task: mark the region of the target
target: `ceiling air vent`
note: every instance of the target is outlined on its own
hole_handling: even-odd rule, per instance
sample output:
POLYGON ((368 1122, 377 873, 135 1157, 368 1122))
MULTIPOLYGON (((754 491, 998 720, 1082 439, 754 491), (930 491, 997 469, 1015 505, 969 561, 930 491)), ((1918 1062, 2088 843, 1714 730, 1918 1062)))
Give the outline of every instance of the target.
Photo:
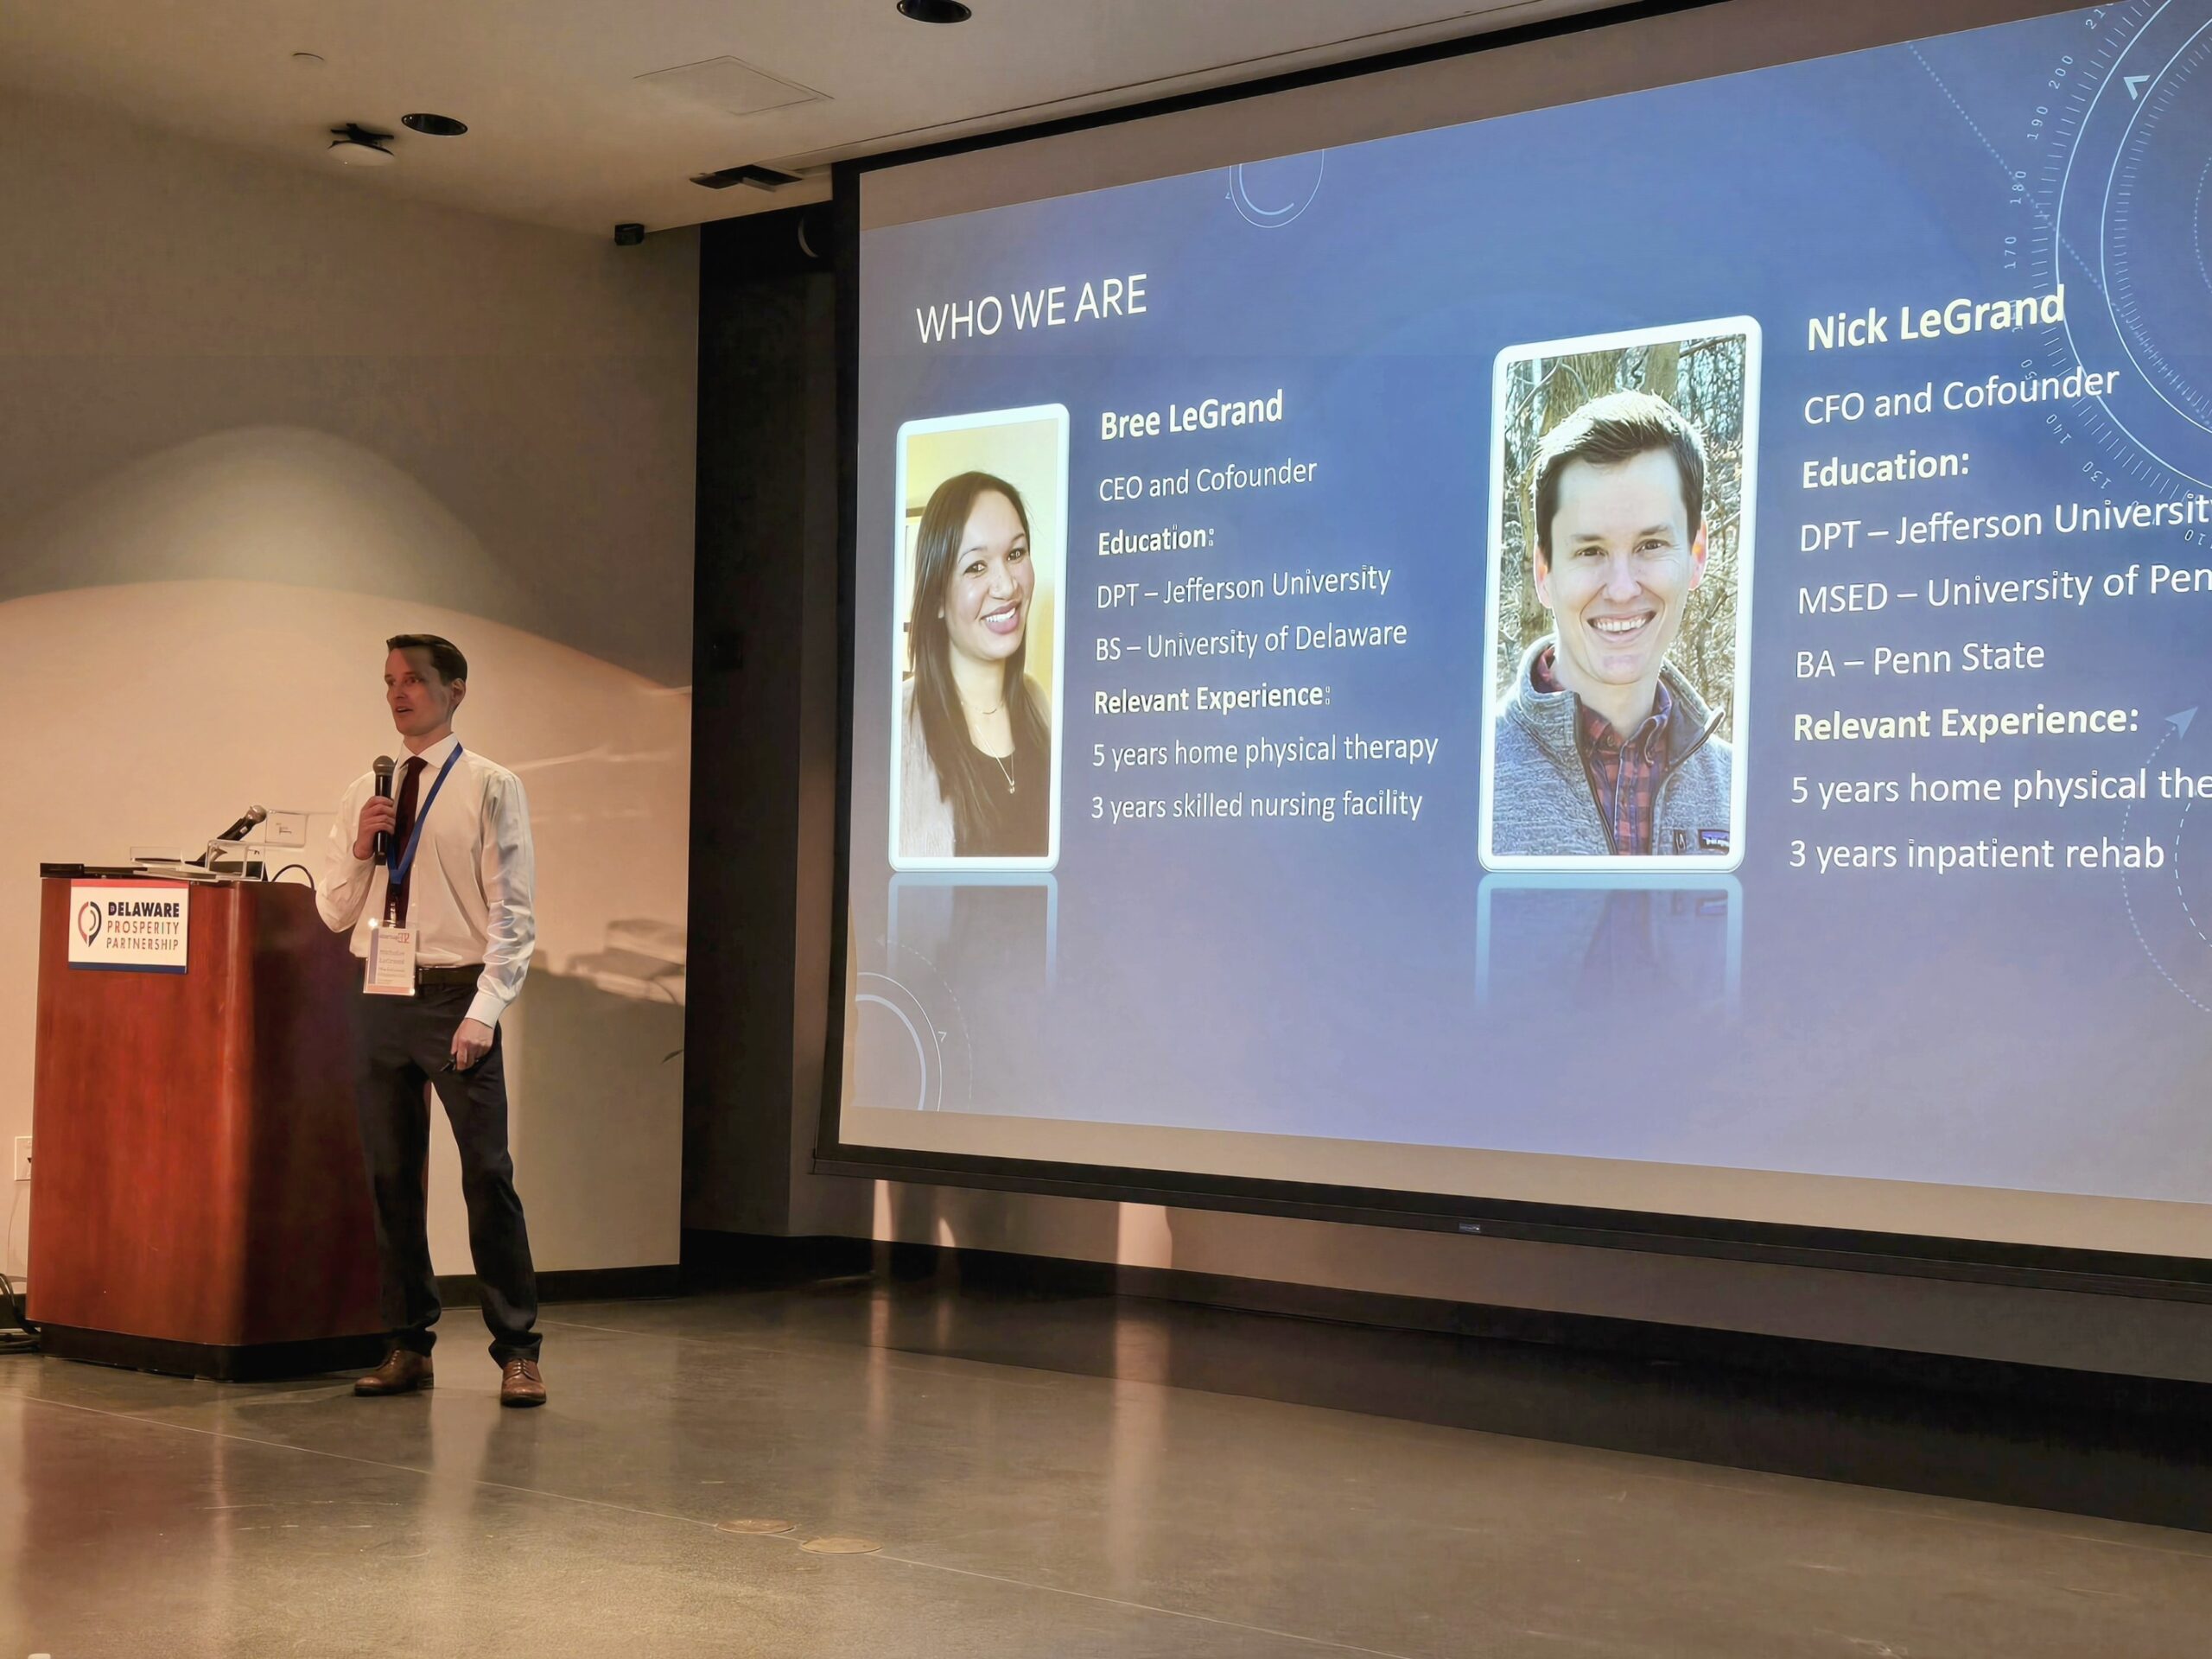
POLYGON ((692 176, 691 182, 705 188, 720 190, 737 185, 744 185, 766 191, 772 191, 799 181, 798 175, 754 164, 747 164, 692 176))
POLYGON ((810 87, 778 77, 733 57, 724 56, 636 77, 636 84, 670 98, 724 115, 747 116, 824 99, 823 94, 810 87))

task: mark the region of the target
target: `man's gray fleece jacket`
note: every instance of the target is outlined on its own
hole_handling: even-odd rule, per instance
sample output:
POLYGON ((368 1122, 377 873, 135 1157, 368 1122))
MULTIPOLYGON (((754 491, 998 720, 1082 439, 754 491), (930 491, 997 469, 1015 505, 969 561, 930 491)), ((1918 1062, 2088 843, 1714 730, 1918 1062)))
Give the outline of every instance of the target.
MULTIPOLYGON (((1549 636, 1533 644, 1521 659, 1515 690, 1495 719, 1491 852, 1500 855, 1605 855, 1613 849, 1577 743, 1579 700, 1571 691, 1539 692, 1533 684, 1532 668, 1541 653, 1555 642, 1549 636)), ((1662 678, 1674 701, 1668 732, 1670 756, 1655 800, 1652 854, 1726 855, 1729 849, 1732 753, 1717 733, 1719 719, 1670 664, 1662 665, 1662 678)))

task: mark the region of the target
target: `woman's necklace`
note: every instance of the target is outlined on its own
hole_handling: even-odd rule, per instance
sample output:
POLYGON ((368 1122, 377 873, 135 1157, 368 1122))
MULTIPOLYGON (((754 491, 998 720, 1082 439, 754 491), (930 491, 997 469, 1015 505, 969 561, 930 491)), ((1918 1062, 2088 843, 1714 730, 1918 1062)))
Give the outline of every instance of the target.
MULTIPOLYGON (((1007 791, 1010 795, 1017 792, 1016 782, 1003 758, 995 755, 990 757, 995 760, 1005 779, 1007 791)), ((1001 703, 989 709, 975 710, 970 713, 969 720, 987 719, 1001 712, 1006 708, 1006 700, 1002 693, 1001 703)))

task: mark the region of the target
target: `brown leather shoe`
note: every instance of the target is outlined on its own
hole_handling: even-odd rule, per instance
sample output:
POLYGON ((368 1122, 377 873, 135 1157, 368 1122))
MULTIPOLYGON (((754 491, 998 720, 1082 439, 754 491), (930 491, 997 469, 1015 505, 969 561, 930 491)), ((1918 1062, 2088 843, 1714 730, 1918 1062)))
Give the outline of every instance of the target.
POLYGON ((532 1359, 517 1357, 504 1365, 499 1395, 502 1407, 518 1408, 536 1407, 546 1403, 547 1393, 537 1363, 532 1359))
POLYGON ((396 1346, 375 1371, 357 1379, 353 1386, 354 1395, 365 1396, 385 1396, 426 1389, 434 1387, 433 1368, 429 1357, 396 1346))

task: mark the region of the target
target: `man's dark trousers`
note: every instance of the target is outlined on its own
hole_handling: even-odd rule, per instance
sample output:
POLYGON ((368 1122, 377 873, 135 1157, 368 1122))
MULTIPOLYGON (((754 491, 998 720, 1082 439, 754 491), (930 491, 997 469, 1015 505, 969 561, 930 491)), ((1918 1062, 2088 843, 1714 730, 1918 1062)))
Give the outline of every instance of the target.
POLYGON ((493 1048, 468 1071, 446 1071, 453 1036, 474 999, 473 985, 423 986, 414 997, 361 995, 358 999, 360 1071, 356 1104, 373 1197, 382 1275, 382 1315, 397 1345, 428 1355, 441 1309, 427 1241, 426 1190, 429 1122, 423 1084, 432 1084, 445 1109, 459 1153, 474 1267, 494 1361, 537 1357, 536 1284, 521 1205, 514 1187, 508 1142, 503 1039, 496 1026, 493 1048))

